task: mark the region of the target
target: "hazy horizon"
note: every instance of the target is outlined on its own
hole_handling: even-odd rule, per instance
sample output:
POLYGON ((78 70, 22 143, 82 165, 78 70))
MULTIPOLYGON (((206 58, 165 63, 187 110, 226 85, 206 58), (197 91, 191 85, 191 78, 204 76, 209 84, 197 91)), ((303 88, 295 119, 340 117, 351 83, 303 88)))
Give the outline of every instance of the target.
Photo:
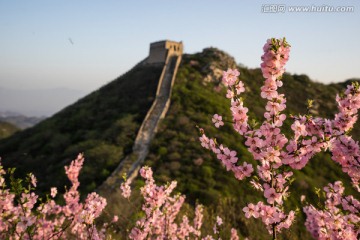
POLYGON ((30 89, 24 90, 4 88, 0 87, 0 113, 9 111, 10 112, 19 113, 28 116, 44 117, 48 117, 59 111, 65 107, 75 102, 80 98, 88 94, 87 92, 73 89, 64 88, 34 89, 30 89))

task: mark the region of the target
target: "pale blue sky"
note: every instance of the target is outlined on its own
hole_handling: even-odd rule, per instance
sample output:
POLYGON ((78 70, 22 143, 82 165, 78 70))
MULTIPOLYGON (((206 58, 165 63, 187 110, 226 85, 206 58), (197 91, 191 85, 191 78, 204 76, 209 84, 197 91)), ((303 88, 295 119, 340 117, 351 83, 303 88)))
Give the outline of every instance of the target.
POLYGON ((282 4, 286 1, 269 1, 210 0, 206 1, 184 0, 102 1, 98 0, 74 1, 65 0, 39 1, 0 0, 0 87, 19 89, 40 89, 63 87, 89 92, 107 83, 128 70, 135 64, 147 56, 150 42, 166 39, 184 42, 186 53, 200 52, 204 47, 215 46, 233 55, 237 62, 252 68, 259 66, 263 45, 268 37, 286 37, 292 46, 291 58, 286 69, 291 73, 305 73, 315 80, 323 82, 336 82, 360 76, 360 1, 306 1, 287 1, 287 7, 292 5, 341 6, 355 6, 353 13, 291 13, 287 10, 283 13, 262 13, 261 9, 264 4, 282 4))

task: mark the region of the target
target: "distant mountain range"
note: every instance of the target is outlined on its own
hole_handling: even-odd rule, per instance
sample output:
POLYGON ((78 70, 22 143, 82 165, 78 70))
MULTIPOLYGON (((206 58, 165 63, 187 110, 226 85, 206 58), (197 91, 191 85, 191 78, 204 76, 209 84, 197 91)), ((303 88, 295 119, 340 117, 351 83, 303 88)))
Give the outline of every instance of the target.
POLYGON ((31 127, 35 125, 46 118, 47 117, 30 117, 23 115, 19 113, 9 111, 1 112, 0 110, 0 122, 10 123, 19 129, 23 129, 31 127))
POLYGON ((9 111, 19 113, 26 116, 34 116, 39 117, 50 116, 59 111, 66 106, 70 105, 80 98, 86 95, 85 91, 64 88, 42 89, 36 89, 24 90, 12 89, 0 87, 0 111, 5 112, 9 111))

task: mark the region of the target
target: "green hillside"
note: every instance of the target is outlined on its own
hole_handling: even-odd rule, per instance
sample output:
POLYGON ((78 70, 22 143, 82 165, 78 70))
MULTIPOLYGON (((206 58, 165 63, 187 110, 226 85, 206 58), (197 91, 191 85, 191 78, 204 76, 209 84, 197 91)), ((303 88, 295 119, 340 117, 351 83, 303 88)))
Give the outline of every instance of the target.
POLYGON ((6 122, 1 122, 0 120, 0 139, 6 138, 12 135, 16 132, 20 130, 19 128, 10 123, 6 122))
MULTIPOLYGON (((145 163, 153 168, 155 179, 162 183, 172 180, 178 180, 177 190, 187 195, 187 203, 192 205, 199 202, 207 206, 207 216, 222 215, 225 221, 236 227, 242 236, 251 236, 251 239, 267 239, 268 234, 261 222, 245 219, 242 209, 247 202, 256 202, 263 197, 248 186, 247 181, 239 182, 231 174, 225 170, 211 153, 202 148, 198 140, 199 134, 195 125, 203 127, 209 136, 215 137, 222 143, 238 151, 240 159, 253 162, 243 143, 243 138, 234 132, 230 123, 219 130, 212 125, 211 118, 214 113, 222 114, 226 121, 231 121, 228 99, 225 98, 225 89, 220 83, 221 71, 236 66, 234 59, 218 49, 209 48, 198 54, 184 55, 179 69, 173 89, 170 108, 167 115, 158 128, 158 132, 151 145, 150 152, 145 163)), ((162 68, 158 66, 137 66, 127 73, 34 127, 18 133, 0 142, 0 154, 6 167, 17 167, 20 175, 31 171, 38 177, 41 191, 47 190, 52 186, 62 186, 66 183, 63 166, 69 163, 80 152, 84 152, 86 160, 80 176, 81 189, 84 193, 93 190, 106 179, 124 156, 130 152, 139 127, 154 99, 158 81, 162 68)), ((285 74, 283 80, 284 86, 280 91, 286 94, 287 102, 287 113, 306 113, 306 99, 316 100, 313 113, 321 116, 332 117, 336 109, 335 94, 345 88, 346 83, 326 85, 313 82, 305 75, 295 75, 285 74)), ((322 187, 327 183, 339 178, 344 179, 346 188, 350 189, 348 178, 342 173, 340 168, 330 160, 329 153, 317 155, 304 170, 295 172, 296 178, 291 190, 293 194, 286 207, 291 208, 301 207, 299 199, 302 194, 307 195, 310 202, 316 202, 314 187, 322 187)), ((260 69, 249 69, 238 65, 241 73, 240 77, 246 86, 245 102, 250 110, 250 117, 262 122, 265 102, 260 96, 260 89, 263 79, 260 69)), ((300 214, 299 218, 290 231, 285 232, 281 239, 311 239, 303 225, 304 216, 300 214)), ((360 139, 360 126, 358 123, 353 132, 356 139, 360 139)), ((205 228, 212 229, 211 221, 206 221, 205 228)), ((286 120, 285 128, 289 129, 291 122, 286 120)), ((142 184, 137 181, 136 186, 142 184)))
POLYGON ((84 152, 87 160, 80 177, 82 193, 94 190, 96 186, 102 183, 118 164, 125 155, 130 152, 138 130, 155 96, 158 80, 162 70, 162 66, 137 66, 124 75, 106 85, 32 128, 20 132, 7 139, 0 142, 0 153, 5 167, 16 167, 19 175, 29 172, 33 172, 39 180, 39 189, 46 192, 52 186, 60 186, 62 190, 66 179, 63 167, 76 157, 78 153, 84 152))

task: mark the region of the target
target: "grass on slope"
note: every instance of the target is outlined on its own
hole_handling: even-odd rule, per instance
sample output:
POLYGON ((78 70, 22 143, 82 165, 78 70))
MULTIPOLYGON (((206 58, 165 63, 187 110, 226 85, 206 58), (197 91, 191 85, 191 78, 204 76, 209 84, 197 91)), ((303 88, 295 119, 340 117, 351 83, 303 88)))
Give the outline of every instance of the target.
POLYGON ((6 138, 12 135, 16 132, 20 130, 19 128, 18 128, 14 125, 10 123, 6 122, 0 122, 0 139, 6 138))

